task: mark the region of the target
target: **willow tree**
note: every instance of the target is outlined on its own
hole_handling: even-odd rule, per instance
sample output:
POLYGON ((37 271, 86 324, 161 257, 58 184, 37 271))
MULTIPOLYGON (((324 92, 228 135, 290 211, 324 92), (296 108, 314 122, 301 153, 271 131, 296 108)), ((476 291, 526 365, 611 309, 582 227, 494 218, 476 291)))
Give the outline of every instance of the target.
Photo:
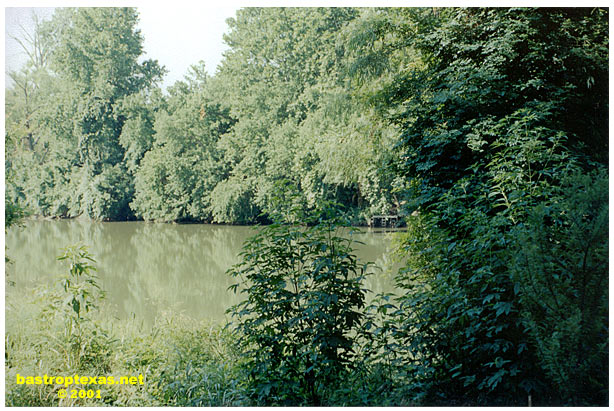
POLYGON ((50 22, 45 22, 43 36, 53 36, 52 47, 49 53, 49 87, 41 95, 40 112, 36 120, 47 140, 45 161, 29 163, 31 178, 24 181, 20 191, 35 206, 35 211, 44 214, 71 216, 83 214, 95 218, 125 218, 130 214, 128 206, 132 193, 131 183, 127 176, 124 161, 125 148, 118 142, 126 119, 116 110, 122 100, 154 85, 164 72, 156 62, 148 59, 139 64, 143 40, 136 26, 139 16, 134 8, 79 8, 57 10, 50 22), (42 185, 44 190, 32 189, 42 185))

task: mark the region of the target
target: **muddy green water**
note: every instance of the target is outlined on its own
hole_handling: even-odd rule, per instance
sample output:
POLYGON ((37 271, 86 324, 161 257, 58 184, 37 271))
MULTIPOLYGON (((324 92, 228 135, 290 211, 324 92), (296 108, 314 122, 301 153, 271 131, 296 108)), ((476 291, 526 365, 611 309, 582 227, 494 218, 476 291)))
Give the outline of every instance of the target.
MULTIPOLYGON (((22 292, 40 284, 53 284, 59 273, 67 271, 65 263, 56 260, 63 247, 77 243, 86 244, 94 256, 101 287, 106 291, 106 314, 119 318, 135 318, 149 324, 165 311, 184 314, 194 318, 224 321, 226 309, 239 302, 242 296, 227 290, 234 281, 225 273, 231 266, 239 262, 239 255, 244 240, 255 232, 251 227, 240 226, 157 224, 138 222, 96 222, 75 220, 55 221, 29 220, 24 227, 11 229, 5 238, 8 256, 15 262, 7 267, 8 277, 15 285, 6 287, 6 293, 22 292)), ((393 273, 398 267, 393 261, 391 241, 395 233, 364 230, 364 234, 354 235, 362 244, 356 244, 356 254, 362 262, 373 261, 381 268, 368 278, 364 286, 376 293, 393 291, 393 273)))

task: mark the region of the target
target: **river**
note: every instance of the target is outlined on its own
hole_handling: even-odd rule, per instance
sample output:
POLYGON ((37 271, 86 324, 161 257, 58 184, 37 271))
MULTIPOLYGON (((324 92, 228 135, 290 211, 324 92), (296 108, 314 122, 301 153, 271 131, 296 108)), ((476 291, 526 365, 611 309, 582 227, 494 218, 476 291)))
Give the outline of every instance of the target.
MULTIPOLYGON (((14 261, 7 267, 8 279, 15 285, 5 287, 7 295, 13 290, 21 291, 42 284, 52 284, 59 274, 68 270, 64 262, 55 260, 63 247, 77 243, 87 245, 96 262, 97 273, 101 287, 106 293, 106 314, 120 318, 134 317, 149 325, 164 311, 184 314, 197 319, 208 319, 224 322, 226 309, 240 301, 243 297, 227 289, 235 282, 225 272, 238 261, 243 241, 255 232, 252 227, 197 224, 158 224, 139 222, 95 222, 83 220, 27 220, 24 227, 10 229, 6 236, 7 255, 14 261)), ((394 263, 391 241, 395 233, 367 230, 353 237, 365 244, 355 244, 356 254, 361 262, 372 261, 380 268, 367 278, 365 287, 375 293, 393 291, 393 274, 399 267, 394 263)))

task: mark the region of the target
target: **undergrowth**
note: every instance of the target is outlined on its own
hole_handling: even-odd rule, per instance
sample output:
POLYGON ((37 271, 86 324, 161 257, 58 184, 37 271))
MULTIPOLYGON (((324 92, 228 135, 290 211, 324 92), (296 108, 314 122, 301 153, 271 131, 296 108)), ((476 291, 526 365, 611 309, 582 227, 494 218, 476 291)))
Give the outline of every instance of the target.
POLYGON ((94 291, 98 290, 93 268, 88 262, 93 262, 85 248, 69 248, 72 275, 62 277, 55 286, 40 286, 32 290, 11 290, 6 299, 5 366, 6 406, 236 406, 244 404, 239 384, 238 369, 239 360, 234 337, 220 325, 165 312, 152 326, 146 326, 133 319, 120 320, 103 315, 104 297, 94 291), (17 384, 17 373, 21 376, 101 376, 144 376, 144 385, 73 385, 17 384), (100 398, 59 398, 58 392, 63 389, 100 390, 100 398), (79 266, 83 270, 76 276, 79 266))

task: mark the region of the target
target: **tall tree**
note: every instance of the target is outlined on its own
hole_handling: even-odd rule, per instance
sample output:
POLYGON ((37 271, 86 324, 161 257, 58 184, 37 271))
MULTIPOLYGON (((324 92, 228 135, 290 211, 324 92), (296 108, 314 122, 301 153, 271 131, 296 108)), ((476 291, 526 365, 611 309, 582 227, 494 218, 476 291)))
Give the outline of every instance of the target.
POLYGON ((215 217, 220 221, 228 221, 237 209, 253 212, 242 221, 253 220, 257 213, 251 208, 242 206, 246 201, 262 211, 271 211, 275 180, 287 179, 309 196, 321 197, 326 189, 322 186, 321 177, 311 170, 311 161, 299 152, 302 144, 298 136, 298 127, 317 104, 318 82, 328 76, 326 62, 335 55, 335 33, 358 14, 356 9, 275 8, 265 9, 248 8, 238 11, 237 18, 229 21, 231 31, 225 38, 230 48, 225 57, 217 79, 230 103, 231 114, 238 120, 232 130, 223 137, 220 144, 231 163, 228 177, 220 183, 220 190, 234 192, 234 196, 215 196, 215 217), (286 165, 281 168, 276 166, 281 161, 286 165))
MULTIPOLYGON (((397 86, 389 89, 388 98, 405 108, 395 117, 402 130, 398 146, 404 161, 396 165, 399 174, 408 180, 406 194, 410 231, 405 242, 409 263, 398 283, 408 291, 398 302, 407 316, 398 336, 412 349, 407 359, 419 370, 421 389, 434 401, 518 401, 523 391, 549 403, 554 400, 575 404, 598 402, 606 379, 602 371, 582 394, 551 379, 544 355, 564 356, 564 350, 545 353, 538 348, 544 343, 526 331, 543 325, 525 322, 527 317, 536 318, 537 312, 522 303, 535 297, 520 298, 528 277, 515 275, 513 245, 518 243, 517 227, 526 227, 532 233, 540 229, 527 217, 540 208, 559 209, 565 197, 562 183, 592 168, 603 168, 607 158, 607 43, 607 11, 600 9, 421 9, 412 14, 416 26, 412 39, 427 65, 399 72, 397 86)), ((556 231, 548 240, 558 244, 570 244, 569 254, 581 254, 587 238, 563 238, 578 235, 582 229, 556 231)), ((601 341, 592 348, 602 350, 605 335, 602 331, 608 320, 598 308, 601 315, 580 326, 592 341, 601 341)), ((541 286, 551 273, 546 270, 535 273, 541 286)), ((570 220, 552 215, 557 224, 568 225, 570 220)), ((602 222, 599 212, 582 218, 602 222)), ((383 33, 399 31, 398 27, 392 26, 383 33)), ((594 310, 587 305, 577 310, 594 310)), ((587 370, 586 362, 576 366, 587 370)), ((575 287, 573 280, 565 286, 575 287)), ((595 258, 604 258, 598 251, 595 258)))
POLYGON ((148 220, 169 221, 183 220, 204 221, 211 221, 211 213, 210 204, 214 187, 221 180, 224 166, 217 144, 221 135, 227 131, 233 122, 226 109, 213 99, 208 87, 208 78, 202 62, 193 66, 184 81, 180 81, 170 88, 164 107, 156 112, 154 127, 155 134, 151 147, 144 156, 135 174, 136 197, 130 205, 136 214, 148 220))
POLYGON ((139 64, 143 39, 136 27, 138 16, 135 9, 125 8, 58 9, 50 22, 45 24, 37 35, 44 39, 53 36, 46 44, 53 44, 48 56, 51 75, 48 80, 53 85, 42 94, 41 111, 37 124, 44 127, 49 153, 45 152, 45 161, 26 173, 37 174, 23 183, 21 191, 28 201, 37 205, 36 211, 46 214, 72 216, 84 214, 94 218, 126 218, 131 214, 128 205, 133 191, 124 161, 125 149, 119 142, 125 119, 117 110, 123 99, 148 89, 161 78, 163 71, 155 61, 147 60, 139 64), (42 185, 45 189, 37 190, 42 185))

